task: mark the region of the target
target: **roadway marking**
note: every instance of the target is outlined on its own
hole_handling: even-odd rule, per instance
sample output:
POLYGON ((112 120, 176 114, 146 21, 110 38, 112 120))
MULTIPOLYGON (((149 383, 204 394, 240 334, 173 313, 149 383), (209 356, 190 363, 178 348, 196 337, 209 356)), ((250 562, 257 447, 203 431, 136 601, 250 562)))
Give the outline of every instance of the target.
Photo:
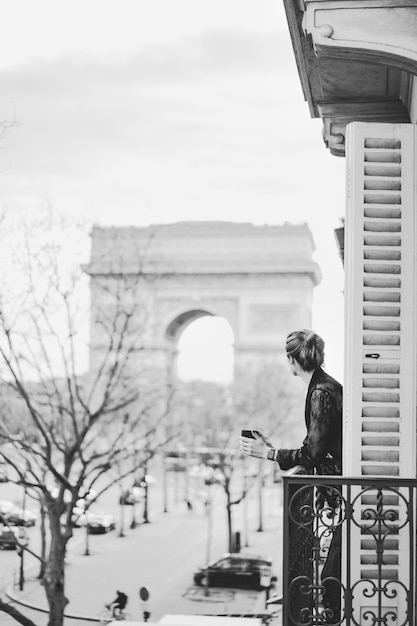
POLYGON ((236 592, 232 590, 215 589, 211 588, 209 590, 209 595, 205 595, 206 591, 204 588, 192 586, 187 589, 183 595, 183 597, 189 600, 203 602, 230 602, 234 600, 236 596, 236 592))

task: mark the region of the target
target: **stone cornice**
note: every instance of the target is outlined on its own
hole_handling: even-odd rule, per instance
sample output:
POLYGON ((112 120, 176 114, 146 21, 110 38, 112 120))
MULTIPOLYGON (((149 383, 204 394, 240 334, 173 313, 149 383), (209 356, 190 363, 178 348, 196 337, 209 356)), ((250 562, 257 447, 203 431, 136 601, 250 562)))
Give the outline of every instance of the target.
POLYGON ((340 58, 391 65, 412 73, 417 73, 417 3, 413 0, 303 0, 302 5, 304 12, 302 24, 304 31, 311 37, 316 54, 323 57, 340 58))
POLYGON ((172 274, 181 275, 249 275, 258 274, 272 275, 295 274, 309 276, 315 285, 321 278, 319 267, 313 260, 314 244, 310 230, 306 224, 276 226, 214 222, 179 222, 181 223, 132 228, 94 228, 92 234, 92 249, 90 263, 82 268, 90 276, 123 275, 163 276, 172 274))
POLYGON ((313 117, 321 117, 324 123, 323 134, 325 144, 334 155, 345 156, 345 126, 353 121, 399 123, 410 122, 410 86, 417 72, 417 0, 284 0, 291 37, 304 94, 313 117))
POLYGON ((407 123, 409 119, 407 110, 398 99, 397 101, 377 101, 330 103, 318 104, 318 108, 323 121, 323 138, 326 145, 334 156, 345 156, 345 144, 346 126, 353 118, 357 121, 365 122, 396 123, 407 123))

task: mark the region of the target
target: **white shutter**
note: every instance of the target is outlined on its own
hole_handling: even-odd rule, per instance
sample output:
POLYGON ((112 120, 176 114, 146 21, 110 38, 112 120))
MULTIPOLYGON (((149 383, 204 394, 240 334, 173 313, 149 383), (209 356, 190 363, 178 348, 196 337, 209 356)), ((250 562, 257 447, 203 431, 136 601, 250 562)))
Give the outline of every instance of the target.
POLYGON ((346 219, 345 265, 346 269, 345 299, 346 305, 345 386, 345 471, 346 475, 414 477, 416 469, 415 386, 416 368, 415 331, 415 209, 414 205, 415 167, 415 126, 409 125, 353 123, 347 129, 348 197, 346 219))
MULTIPOLYGON (((348 476, 413 478, 416 474, 416 424, 415 420, 416 392, 415 250, 416 245, 415 208, 416 163, 415 128, 412 124, 379 124, 353 123, 347 129, 347 202, 345 232, 345 296, 344 473, 348 476)), ((375 562, 375 542, 367 535, 356 530, 352 538, 352 572, 355 579, 373 579, 377 577, 375 562)), ((383 573, 384 580, 406 580, 408 561, 407 538, 400 529, 397 536, 385 546, 383 573)), ((400 498, 393 495, 392 508, 402 515, 400 498)), ((362 510, 372 503, 371 495, 361 500, 362 510)), ((373 603, 361 597, 359 611, 373 603)), ((395 598, 392 602, 399 614, 401 599, 395 598)))

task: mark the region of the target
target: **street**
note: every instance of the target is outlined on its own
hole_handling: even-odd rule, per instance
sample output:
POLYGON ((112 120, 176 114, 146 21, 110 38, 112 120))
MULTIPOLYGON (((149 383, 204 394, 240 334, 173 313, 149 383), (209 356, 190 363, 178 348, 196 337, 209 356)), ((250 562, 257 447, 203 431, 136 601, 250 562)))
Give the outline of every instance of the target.
MULTIPOLYGON (((66 585, 69 602, 67 614, 81 616, 97 616, 105 603, 114 599, 118 588, 129 595, 128 611, 134 619, 140 619, 143 609, 139 596, 139 589, 145 585, 150 591, 149 607, 152 622, 169 613, 199 613, 250 612, 263 609, 265 592, 225 589, 210 589, 210 596, 206 597, 202 588, 193 584, 193 572, 206 561, 208 550, 210 559, 217 558, 227 551, 227 531, 223 492, 219 486, 212 487, 213 499, 213 519, 210 546, 208 532, 208 518, 203 504, 196 501, 191 511, 181 499, 171 505, 168 513, 163 513, 160 489, 155 485, 150 495, 150 524, 139 524, 134 530, 129 527, 133 507, 125 506, 125 537, 119 537, 118 529, 105 535, 89 535, 91 556, 84 556, 85 532, 84 528, 74 529, 74 538, 70 541, 66 572, 66 585)), ((264 506, 264 532, 256 532, 259 523, 256 493, 252 493, 248 503, 249 550, 274 559, 274 569, 280 579, 281 529, 280 488, 271 484, 266 490, 264 506)), ((19 561, 15 552, 1 551, 0 556, 0 569, 3 582, 13 568, 18 573, 19 561)), ((32 598, 37 566, 27 557, 25 592, 32 598)), ((117 492, 108 494, 99 507, 113 513, 118 521, 117 492)), ((234 514, 235 530, 242 530, 242 506, 234 514)), ((46 624, 46 618, 40 613, 30 614, 38 624, 46 624)), ((41 588, 33 604, 46 606, 41 588)), ((29 529, 32 544, 36 544, 39 528, 29 529)), ((81 625, 83 621, 72 619, 66 621, 73 626, 81 625)), ((10 619, 3 620, 0 613, 0 622, 7 626, 10 619)), ((138 509, 136 518, 142 517, 138 509)))

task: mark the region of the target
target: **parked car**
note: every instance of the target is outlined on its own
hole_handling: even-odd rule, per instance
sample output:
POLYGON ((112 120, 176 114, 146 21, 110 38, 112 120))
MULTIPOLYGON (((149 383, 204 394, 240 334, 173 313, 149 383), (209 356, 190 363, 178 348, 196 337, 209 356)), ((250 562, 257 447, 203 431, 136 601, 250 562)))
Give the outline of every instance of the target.
POLYGON ((6 514, 12 509, 13 509, 15 505, 14 506, 13 502, 6 500, 0 500, 0 515, 4 516, 6 514))
POLYGON ((71 521, 74 528, 78 528, 83 527, 86 525, 87 521, 87 517, 85 512, 84 507, 74 506, 72 513, 71 521))
MULTIPOLYGON (((77 506, 74 506, 71 516, 71 524, 73 528, 78 528, 82 527, 86 525, 86 516, 84 508, 81 508, 77 506)), ((65 525, 67 521, 66 516, 67 518, 67 512, 64 512, 61 518, 61 525, 65 525)))
POLYGON ((173 456, 166 456, 165 459, 165 466, 167 471, 180 472, 186 471, 187 467, 187 462, 185 458, 180 456, 179 457, 173 456))
MULTIPOLYGON (((124 505, 133 505, 137 503, 144 497, 144 493, 143 488, 139 487, 133 487, 133 488, 123 491, 119 499, 119 504, 124 505)), ((146 486, 145 484, 144 482, 144 486, 146 486)))
POLYGON ((4 527, 0 532, 0 549, 17 549, 17 540, 19 537, 19 532, 17 528, 10 528, 4 527))
POLYGON ((4 500, 0 500, 0 514, 5 522, 11 525, 16 526, 32 526, 36 523, 37 515, 31 511, 20 507, 14 504, 10 501, 4 500))
MULTIPOLYGON (((87 523, 86 509, 90 504, 90 500, 96 497, 96 491, 90 490, 87 495, 88 496, 83 496, 78 499, 72 509, 71 519, 71 523, 74 528, 84 527, 87 523)), ((62 516, 62 523, 65 524, 66 522, 67 509, 62 516)), ((67 507, 70 505, 70 498, 68 495, 67 499, 64 498, 67 507)))
POLYGON ((115 522, 113 516, 100 511, 95 513, 89 512, 86 513, 86 523, 89 534, 103 534, 115 529, 115 522))
POLYGON ((198 572, 194 573, 194 580, 196 584, 204 586, 208 584, 211 586, 220 586, 241 587, 253 589, 258 589, 269 588, 271 583, 272 569, 272 560, 261 556, 238 553, 228 553, 207 565, 200 567, 198 572))
POLYGON ((30 527, 35 525, 37 517, 35 513, 31 511, 17 506, 14 506, 4 514, 4 518, 7 523, 14 526, 21 526, 30 527))

